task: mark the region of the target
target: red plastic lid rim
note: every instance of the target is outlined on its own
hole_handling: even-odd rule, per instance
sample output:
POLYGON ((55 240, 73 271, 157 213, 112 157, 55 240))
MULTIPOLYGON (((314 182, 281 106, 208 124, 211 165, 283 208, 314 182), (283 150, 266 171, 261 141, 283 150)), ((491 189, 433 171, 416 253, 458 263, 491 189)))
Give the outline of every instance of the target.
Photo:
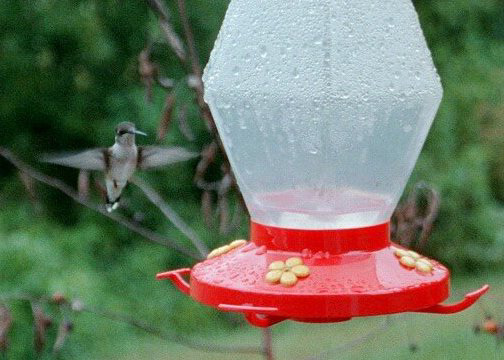
POLYGON ((260 224, 251 220, 250 240, 259 246, 264 246, 269 250, 277 250, 299 252, 306 250, 313 252, 323 251, 334 255, 341 254, 352 251, 373 251, 385 248, 390 245, 390 227, 389 222, 368 227, 345 229, 315 230, 283 228, 260 224))
POLYGON ((478 300, 488 289, 487 285, 468 295, 460 303, 449 305, 439 304, 449 297, 449 271, 441 264, 433 260, 429 260, 433 266, 431 272, 426 273, 404 265, 395 253, 395 249, 390 241, 388 223, 359 229, 329 230, 314 230, 284 229, 251 222, 251 241, 226 253, 196 264, 192 269, 186 268, 158 274, 157 279, 170 279, 179 290, 200 302, 223 311, 242 312, 250 324, 265 328, 286 319, 305 322, 335 322, 344 321, 356 316, 367 316, 409 312, 419 312, 449 314, 464 310, 478 300), (267 283, 265 279, 269 264, 279 260, 283 261, 294 256, 299 257, 310 270, 309 277, 299 279, 295 286, 289 287, 267 283), (190 283, 183 277, 190 275, 190 283))

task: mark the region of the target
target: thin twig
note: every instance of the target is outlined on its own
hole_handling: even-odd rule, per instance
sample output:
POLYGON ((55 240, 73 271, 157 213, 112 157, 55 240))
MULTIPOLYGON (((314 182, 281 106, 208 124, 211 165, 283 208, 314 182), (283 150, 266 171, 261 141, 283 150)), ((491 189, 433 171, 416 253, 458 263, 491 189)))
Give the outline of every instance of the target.
MULTIPOLYGON (((19 294, 8 294, 6 295, 0 294, 0 302, 17 301, 26 301, 32 303, 43 303, 57 305, 60 310, 66 309, 74 313, 87 313, 99 317, 117 322, 124 323, 157 337, 163 340, 179 344, 179 345, 201 351, 209 352, 226 353, 259 354, 263 354, 263 349, 259 346, 244 346, 218 345, 208 344, 198 341, 189 339, 185 336, 174 333, 168 333, 146 322, 134 318, 128 315, 123 314, 100 309, 83 304, 80 300, 70 300, 59 294, 51 296, 37 296, 29 294, 21 293, 19 294)), ((63 321, 67 323, 67 333, 73 329, 73 325, 65 315, 63 321)))
POLYGON ((181 21, 184 29, 184 33, 187 45, 189 50, 189 54, 190 58, 192 71, 194 75, 201 79, 202 74, 202 70, 197 51, 195 44, 194 36, 192 32, 191 26, 190 26, 185 4, 185 0, 177 0, 178 8, 181 21))
POLYGON ((234 211, 232 217, 229 231, 232 232, 237 231, 241 225, 242 224, 242 220, 243 210, 244 207, 239 200, 235 202, 234 211))
POLYGON ((149 241, 175 250, 195 260, 202 260, 201 256, 186 248, 178 244, 174 241, 164 236, 158 234, 148 229, 141 227, 122 216, 115 213, 108 213, 103 206, 99 206, 87 200, 82 199, 77 192, 60 180, 49 176, 35 170, 18 159, 13 153, 6 149, 0 147, 0 155, 20 170, 24 172, 32 178, 49 186, 57 189, 78 203, 113 220, 132 231, 140 235, 149 241))
POLYGON ((85 170, 81 170, 79 171, 78 180, 78 187, 77 185, 79 197, 83 200, 87 200, 89 196, 89 181, 90 177, 89 175, 89 171, 85 170))
POLYGON ((260 354, 264 353, 262 348, 257 346, 236 346, 214 345, 207 344, 192 340, 189 339, 185 336, 177 334, 169 334, 151 325, 128 316, 116 313, 100 310, 86 306, 82 306, 81 311, 93 314, 111 320, 127 324, 166 341, 174 342, 186 347, 201 351, 210 352, 227 353, 260 354))
POLYGON ((429 186, 424 183, 420 183, 419 186, 424 187, 429 191, 428 200, 428 205, 426 210, 426 214, 423 220, 418 242, 419 248, 425 247, 428 240, 432 232, 434 223, 439 213, 440 205, 440 195, 438 190, 433 187, 429 186))
POLYGON ((137 177, 133 177, 130 181, 138 187, 155 206, 159 208, 166 218, 172 222, 184 235, 188 237, 196 249, 198 250, 202 257, 206 256, 208 253, 208 249, 204 242, 199 237, 180 217, 162 198, 157 192, 144 181, 137 177))
POLYGON ((37 195, 35 191, 35 187, 32 178, 28 176, 22 171, 18 171, 18 174, 21 181, 27 193, 32 204, 36 204, 38 203, 38 199, 37 195))
POLYGON ((207 126, 218 140, 219 138, 213 117, 208 106, 204 100, 203 85, 201 80, 203 71, 199 59, 192 30, 189 21, 184 0, 177 0, 179 15, 183 26, 186 43, 189 50, 190 64, 191 70, 193 74, 198 80, 198 84, 194 88, 197 95, 197 102, 201 112, 202 116, 205 121, 207 126))
POLYGON ((264 328, 262 329, 263 339, 263 350, 264 358, 267 360, 274 360, 273 349, 272 345, 273 343, 272 336, 272 332, 271 328, 267 327, 269 328, 264 328))
MULTIPOLYGON (((196 97, 196 102, 201 116, 207 128, 213 137, 213 142, 206 148, 215 146, 214 155, 210 158, 202 160, 198 166, 194 179, 197 186, 203 190, 217 192, 221 181, 209 182, 205 181, 205 176, 210 165, 214 162, 216 153, 222 154, 223 162, 226 165, 222 171, 223 179, 229 176, 234 179, 231 168, 212 115, 209 107, 204 100, 204 92, 202 80, 202 76, 203 70, 199 59, 193 32, 190 24, 189 17, 187 12, 185 0, 177 0, 179 16, 183 27, 185 46, 188 50, 189 55, 185 59, 181 59, 182 64, 187 68, 188 74, 188 86, 195 91, 196 97)), ((168 18, 168 12, 159 0, 146 0, 150 7, 157 15, 162 23, 163 19, 168 18)), ((180 129, 186 136, 184 127, 180 126, 180 129)), ((225 223, 221 221, 221 231, 225 223)), ((232 186, 237 189, 234 180, 232 186)), ((187 137, 192 140, 192 135, 187 137)), ((223 201, 218 201, 221 206, 223 201)))
POLYGON ((62 319, 59 324, 56 337, 53 344, 52 351, 53 355, 59 354, 67 340, 73 330, 74 326, 67 313, 71 311, 71 309, 66 302, 64 296, 58 293, 57 296, 59 296, 61 301, 54 301, 55 297, 54 294, 52 298, 54 304, 59 305, 58 309, 62 319))
POLYGON ((179 37, 175 31, 169 20, 169 12, 161 1, 157 0, 146 0, 146 2, 153 11, 158 17, 160 26, 163 32, 168 43, 175 53, 178 58, 182 61, 186 61, 186 55, 182 40, 179 37))
POLYGON ((6 305, 2 302, 0 302, 0 354, 6 351, 8 347, 8 334, 10 329, 12 325, 12 316, 9 310, 6 305))
POLYGON ((56 339, 53 345, 52 351, 53 355, 55 355, 59 354, 63 347, 70 334, 73 329, 73 323, 65 319, 60 322, 60 323, 58 327, 56 338, 56 339))
POLYGON ((352 340, 346 343, 329 349, 316 355, 306 358, 306 360, 313 360, 328 359, 331 354, 338 353, 338 354, 352 349, 361 344, 369 341, 381 334, 386 328, 390 326, 392 319, 390 316, 387 316, 384 322, 377 327, 377 328, 370 331, 362 336, 352 340))
POLYGON ((148 44, 143 51, 142 50, 138 56, 138 71, 140 75, 146 91, 145 98, 147 103, 152 103, 153 93, 153 89, 154 79, 158 78, 158 66, 152 62, 150 58, 151 56, 152 45, 148 44))
POLYGON ((43 351, 47 341, 46 336, 48 328, 52 325, 52 319, 45 314, 39 302, 34 302, 30 301, 31 305, 33 317, 34 325, 34 347, 35 351, 39 354, 43 351))
POLYGON ((393 228, 392 229, 392 236, 395 241, 405 246, 422 250, 425 246, 432 232, 433 226, 439 212, 440 204, 440 196, 438 191, 433 187, 422 182, 416 184, 414 188, 405 201, 398 205, 392 217, 393 228), (426 203, 424 207, 420 200, 425 196, 426 203))
MULTIPOLYGON (((219 230, 221 234, 227 234, 229 230, 230 224, 230 213, 229 204, 228 193, 231 188, 233 184, 233 178, 230 173, 223 170, 224 175, 221 180, 219 184, 218 193, 218 202, 220 219, 219 224, 219 230)), ((222 168, 226 168, 223 165, 222 168)))
POLYGON ((166 96, 165 99, 165 103, 161 119, 159 123, 157 135, 157 140, 159 141, 163 140, 165 136, 172 121, 173 114, 175 107, 176 99, 175 95, 175 91, 171 90, 166 96))
POLYGON ((192 142, 195 140, 195 136, 188 122, 187 115, 187 105, 185 104, 179 108, 177 114, 177 120, 179 129, 182 134, 188 141, 192 142))

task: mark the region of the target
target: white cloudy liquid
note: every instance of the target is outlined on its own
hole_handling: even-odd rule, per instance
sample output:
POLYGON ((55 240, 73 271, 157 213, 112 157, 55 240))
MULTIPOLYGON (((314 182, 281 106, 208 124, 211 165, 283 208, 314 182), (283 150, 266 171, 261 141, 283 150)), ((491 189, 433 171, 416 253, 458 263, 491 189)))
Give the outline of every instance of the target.
POLYGON ((343 229, 364 227, 384 223, 384 216, 390 207, 392 199, 375 194, 361 192, 351 188, 341 188, 322 194, 307 190, 295 190, 272 194, 259 194, 255 196, 257 207, 253 205, 249 209, 269 225, 285 228, 308 229, 343 229))

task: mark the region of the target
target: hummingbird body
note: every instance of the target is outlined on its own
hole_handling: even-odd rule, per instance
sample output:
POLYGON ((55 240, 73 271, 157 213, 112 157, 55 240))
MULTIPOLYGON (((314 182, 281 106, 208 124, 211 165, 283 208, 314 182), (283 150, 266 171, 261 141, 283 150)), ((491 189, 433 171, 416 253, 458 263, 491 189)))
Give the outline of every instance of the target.
POLYGON ((133 175, 137 167, 138 157, 138 149, 136 145, 120 145, 116 143, 111 147, 107 151, 109 157, 105 172, 105 182, 107 194, 107 209, 109 212, 116 209, 119 205, 119 201, 122 191, 126 186, 129 180, 133 175))
POLYGON ((135 125, 129 122, 123 122, 118 125, 116 129, 116 135, 114 145, 108 148, 96 148, 73 154, 63 154, 43 157, 43 161, 55 164, 77 168, 85 170, 96 170, 103 171, 105 175, 105 181, 107 196, 106 208, 108 212, 117 209, 122 192, 137 169, 145 169, 165 165, 176 162, 187 160, 196 156, 196 154, 179 147, 137 146, 135 142, 135 134, 147 135, 143 132, 136 130, 135 125))

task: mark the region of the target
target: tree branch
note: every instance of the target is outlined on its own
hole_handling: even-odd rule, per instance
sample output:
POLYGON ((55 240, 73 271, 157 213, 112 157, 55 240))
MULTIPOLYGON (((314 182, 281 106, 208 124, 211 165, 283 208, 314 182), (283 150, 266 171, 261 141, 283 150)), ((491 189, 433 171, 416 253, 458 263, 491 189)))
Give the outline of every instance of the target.
POLYGON ((22 171, 35 180, 57 189, 78 203, 113 220, 131 231, 140 235, 149 241, 175 250, 195 260, 202 260, 201 256, 186 248, 178 244, 174 241, 164 236, 158 234, 148 229, 139 226, 120 215, 116 213, 108 213, 103 206, 99 206, 91 202, 80 197, 77 192, 60 180, 46 175, 35 170, 18 159, 13 153, 6 149, 0 147, 0 156, 4 158, 17 168, 22 171))
MULTIPOLYGON (((204 100, 204 92, 202 80, 202 66, 199 59, 193 32, 188 17, 185 0, 177 0, 179 16, 183 27, 185 47, 188 49, 188 55, 185 59, 181 59, 183 65, 186 67, 189 74, 188 79, 188 86, 193 89, 196 95, 196 102, 201 116, 208 130, 213 136, 216 149, 223 157, 223 162, 227 165, 220 169, 224 178, 227 177, 234 179, 229 162, 215 124, 215 121, 209 107, 204 100)), ((208 183, 205 180, 205 175, 210 164, 214 162, 215 156, 209 161, 205 160, 205 167, 195 174, 195 182, 197 186, 209 191, 216 191, 220 182, 208 183)), ((146 0, 151 8, 158 16, 160 20, 168 17, 167 11, 159 0, 146 0)), ((233 179, 233 187, 237 188, 233 179)), ((201 167, 202 163, 197 166, 201 167)))
POLYGON ((198 80, 198 82, 194 88, 197 95, 197 102, 203 117, 208 127, 217 139, 219 138, 213 117, 208 106, 204 100, 204 96, 202 80, 202 68, 199 59, 191 26, 190 26, 185 4, 185 0, 177 0, 179 15, 183 25, 186 44, 189 50, 190 64, 191 70, 193 74, 198 80))
MULTIPOLYGON (((87 313, 99 317, 113 321, 127 324, 131 326, 163 340, 175 343, 185 347, 200 351, 207 352, 227 353, 256 354, 260 355, 264 353, 263 349, 259 346, 243 346, 221 345, 208 344, 201 341, 191 340, 184 336, 174 333, 168 333, 146 322, 139 320, 127 315, 91 307, 84 304, 79 300, 70 300, 58 294, 51 297, 45 296, 36 296, 28 294, 18 294, 4 295, 0 294, 0 302, 15 301, 24 301, 32 303, 45 303, 55 305, 62 309, 62 307, 69 310, 73 313, 87 313)), ((64 337, 68 336, 73 327, 72 323, 64 317, 62 326, 66 326, 64 337)), ((59 344, 57 339, 55 345, 63 346, 63 335, 60 334, 59 344)))
POLYGON ((265 359, 268 360, 274 360, 273 350, 272 347, 273 342, 272 335, 272 331, 270 327, 266 328, 261 329, 263 334, 263 354, 265 359))
POLYGON ((201 80, 202 74, 202 68, 199 59, 192 30, 190 26, 188 17, 185 5, 185 0, 177 0, 180 18, 182 22, 183 27, 186 41, 189 51, 191 66, 193 74, 201 80))
POLYGON ((186 55, 182 40, 178 36, 173 27, 169 21, 169 12, 161 1, 157 0, 145 0, 148 5, 159 18, 159 24, 163 32, 168 43, 175 53, 180 60, 184 62, 186 61, 186 55))
POLYGON ((176 343, 186 347, 205 352, 234 353, 262 354, 264 350, 259 347, 253 346, 238 346, 210 345, 197 341, 191 340, 184 336, 176 334, 169 334, 147 323, 122 314, 105 311, 85 306, 82 306, 81 311, 96 315, 113 321, 124 323, 164 340, 176 343))
POLYGON ((179 216, 162 198, 154 189, 141 179, 137 177, 133 177, 130 182, 136 185, 155 206, 164 214, 166 218, 174 224, 176 228, 180 230, 183 234, 189 238, 192 243, 199 252, 202 257, 205 257, 208 253, 208 248, 200 238, 179 216))
POLYGON ((390 326, 392 319, 390 316, 387 316, 384 322, 379 326, 375 329, 371 330, 367 333, 362 336, 352 340, 346 343, 327 350, 323 352, 313 356, 306 358, 306 360, 314 360, 329 359, 330 355, 336 353, 341 353, 349 350, 361 344, 369 341, 381 334, 386 328, 390 326))

